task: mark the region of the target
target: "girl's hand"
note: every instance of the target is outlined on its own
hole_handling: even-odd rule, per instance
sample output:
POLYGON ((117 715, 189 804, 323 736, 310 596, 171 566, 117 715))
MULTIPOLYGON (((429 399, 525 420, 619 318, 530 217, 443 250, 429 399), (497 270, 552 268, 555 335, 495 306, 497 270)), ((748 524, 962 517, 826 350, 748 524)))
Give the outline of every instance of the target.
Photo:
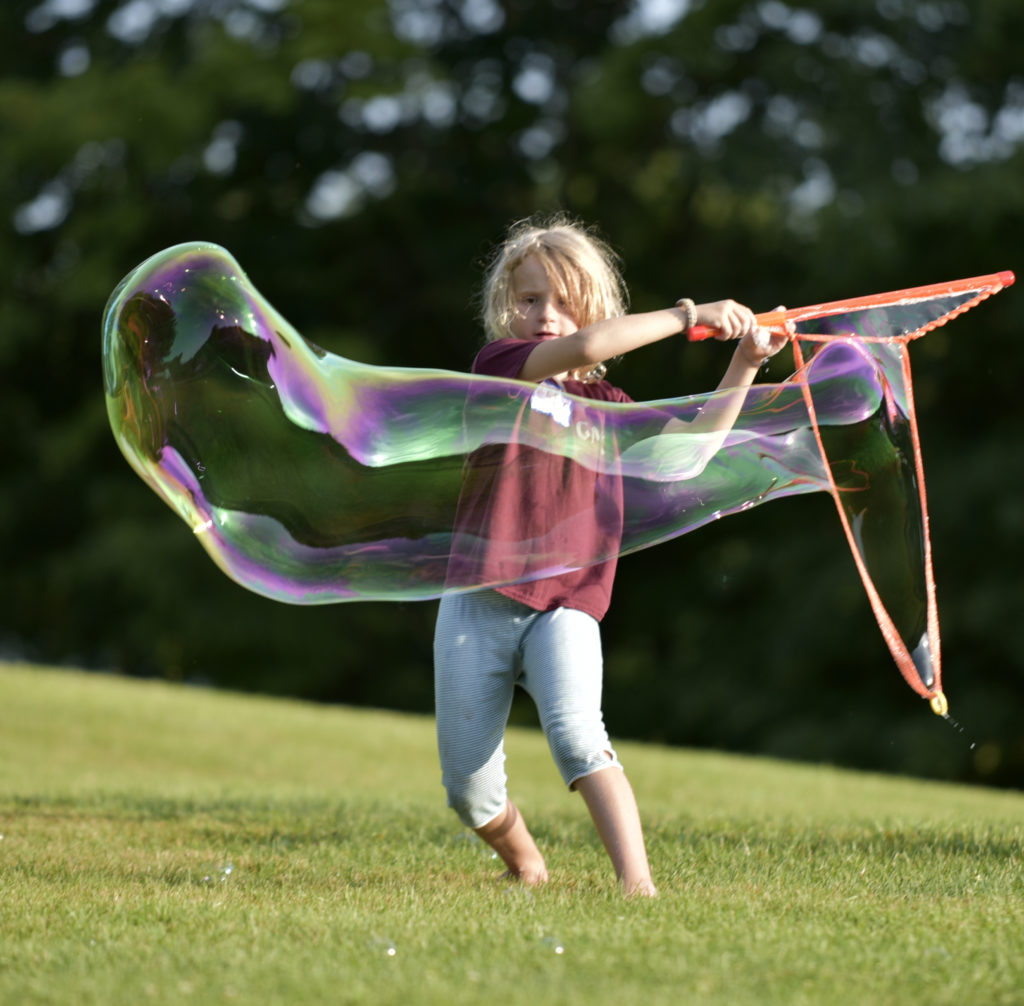
POLYGON ((749 308, 731 299, 696 306, 696 323, 717 329, 716 339, 725 341, 739 339, 754 333, 758 327, 754 312, 749 308))
MULTIPOLYGON (((787 335, 783 333, 776 333, 764 328, 756 327, 753 331, 745 334, 737 350, 751 367, 758 368, 783 348, 789 340, 787 335)), ((781 306, 774 310, 778 311, 784 311, 785 307, 781 306)))

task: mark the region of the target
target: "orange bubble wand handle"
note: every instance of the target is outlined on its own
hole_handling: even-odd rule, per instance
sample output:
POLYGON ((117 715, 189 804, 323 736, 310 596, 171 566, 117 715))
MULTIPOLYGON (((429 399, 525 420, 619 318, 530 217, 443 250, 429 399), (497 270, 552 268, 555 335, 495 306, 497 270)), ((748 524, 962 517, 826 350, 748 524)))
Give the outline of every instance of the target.
MULTIPOLYGON (((789 311, 772 311, 758 314, 755 317, 759 327, 779 332, 786 332, 786 323, 790 320, 787 316, 789 311)), ((720 335, 720 330, 712 326, 696 325, 687 330, 687 337, 689 341, 703 341, 720 335)))
MULTIPOLYGON (((975 292, 978 296, 929 326, 935 327, 986 298, 1013 284, 1016 278, 1011 270, 977 277, 846 299, 798 308, 761 313, 755 316, 760 326, 775 331, 790 334, 789 326, 799 322, 862 310, 901 304, 911 304, 943 296, 953 296, 975 292)), ((717 336, 720 330, 704 325, 696 325, 687 331, 689 341, 700 341, 717 336)), ((908 339, 924 333, 925 329, 896 338, 908 339)))

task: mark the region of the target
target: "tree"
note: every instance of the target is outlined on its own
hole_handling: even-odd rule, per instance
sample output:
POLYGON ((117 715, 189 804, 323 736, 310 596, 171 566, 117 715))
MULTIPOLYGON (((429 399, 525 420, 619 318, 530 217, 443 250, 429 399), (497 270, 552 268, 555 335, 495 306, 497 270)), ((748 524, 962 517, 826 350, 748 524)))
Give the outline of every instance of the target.
MULTIPOLYGON (((683 295, 734 296, 763 309, 1013 267, 1024 198, 1018 186, 1024 93, 1013 44, 1024 14, 1008 0, 978 3, 832 0, 809 9, 772 0, 654 3, 511 0, 207 0, 8 3, 0 14, 0 204, 1 208, 0 359, 14 376, 0 405, 8 435, 0 507, 5 572, 1 637, 12 654, 322 698, 430 708, 430 605, 293 610, 248 595, 222 577, 121 461, 107 430, 99 379, 99 314, 115 282, 146 255, 183 240, 210 239, 232 250, 260 289, 314 343, 369 364, 465 367, 479 338, 470 301, 480 259, 511 218, 558 207, 597 221, 624 256, 635 307, 643 310, 683 295)), ((606 632, 613 727, 618 733, 1019 784, 1024 757, 1010 711, 1020 687, 1019 579, 1008 543, 1020 536, 1019 411, 1012 407, 1020 348, 1008 294, 914 347, 950 695, 981 743, 974 751, 916 704, 892 671, 825 497, 812 497, 753 512, 624 563, 606 632)), ((623 362, 618 378, 638 398, 702 389, 721 367, 713 349, 661 346, 623 362)))

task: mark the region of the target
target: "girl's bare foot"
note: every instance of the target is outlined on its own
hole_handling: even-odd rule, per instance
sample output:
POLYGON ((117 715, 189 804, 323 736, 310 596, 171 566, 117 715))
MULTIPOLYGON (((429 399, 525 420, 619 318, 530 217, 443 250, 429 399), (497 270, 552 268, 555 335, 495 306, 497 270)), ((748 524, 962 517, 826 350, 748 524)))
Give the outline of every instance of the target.
POLYGON ((499 880, 516 881, 526 886, 537 886, 546 883, 549 879, 545 864, 541 863, 539 867, 523 867, 516 871, 508 869, 499 876, 499 880))
POLYGON ((628 886, 624 884, 624 890, 627 898, 642 897, 653 898, 658 896, 658 890, 650 879, 643 879, 635 882, 628 886))

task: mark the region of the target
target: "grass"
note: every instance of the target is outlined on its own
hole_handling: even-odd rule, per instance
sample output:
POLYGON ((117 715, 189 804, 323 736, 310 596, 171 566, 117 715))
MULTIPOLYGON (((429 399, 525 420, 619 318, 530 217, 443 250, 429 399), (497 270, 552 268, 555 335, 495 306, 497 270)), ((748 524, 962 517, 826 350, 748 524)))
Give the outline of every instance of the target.
POLYGON ((745 758, 634 745, 621 746, 646 821, 651 858, 663 896, 655 902, 622 900, 578 797, 566 795, 539 735, 514 730, 508 743, 512 788, 548 857, 553 882, 538 892, 494 882, 499 866, 443 805, 430 719, 241 696, 97 675, 0 664, 0 1003, 11 1004, 407 1003, 756 1003, 987 1004, 1024 1002, 1024 795, 745 758))

